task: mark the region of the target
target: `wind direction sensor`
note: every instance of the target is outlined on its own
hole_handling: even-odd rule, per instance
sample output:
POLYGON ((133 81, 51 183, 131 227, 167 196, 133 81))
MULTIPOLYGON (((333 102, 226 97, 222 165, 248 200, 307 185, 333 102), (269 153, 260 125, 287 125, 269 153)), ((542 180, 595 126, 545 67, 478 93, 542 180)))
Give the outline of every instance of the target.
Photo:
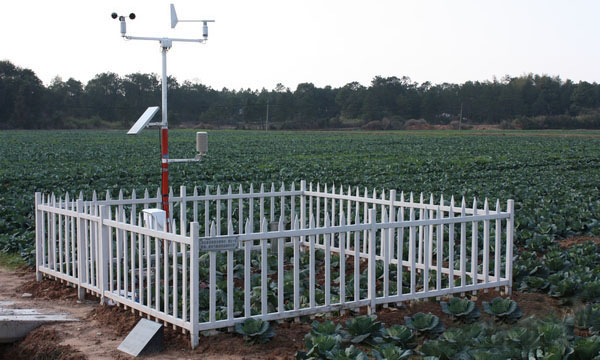
POLYGON ((131 135, 137 135, 145 128, 152 126, 160 127, 161 143, 161 183, 162 207, 166 214, 167 223, 169 220, 169 163, 197 162, 201 160, 208 150, 207 143, 207 134, 204 132, 197 132, 196 137, 196 157, 188 159, 169 159, 168 150, 168 129, 167 106, 167 52, 172 46, 173 42, 185 42, 206 43, 208 36, 208 23, 215 20, 180 20, 177 16, 174 5, 170 3, 171 24, 171 28, 175 28, 178 22, 203 22, 202 38, 193 39, 181 38, 155 37, 131 36, 127 34, 127 29, 126 22, 128 17, 131 20, 136 19, 136 15, 131 12, 128 16, 118 15, 115 11, 110 15, 114 19, 118 19, 120 23, 120 32, 122 37, 127 40, 135 40, 158 41, 161 47, 162 61, 162 117, 161 122, 150 122, 159 110, 158 106, 149 107, 139 118, 127 133, 131 135))
POLYGON ((210 22, 214 22, 214 20, 184 20, 178 19, 175 8, 173 4, 170 4, 171 24, 171 29, 175 28, 178 22, 202 22, 203 24, 203 38, 206 39, 208 38, 208 23, 210 22))

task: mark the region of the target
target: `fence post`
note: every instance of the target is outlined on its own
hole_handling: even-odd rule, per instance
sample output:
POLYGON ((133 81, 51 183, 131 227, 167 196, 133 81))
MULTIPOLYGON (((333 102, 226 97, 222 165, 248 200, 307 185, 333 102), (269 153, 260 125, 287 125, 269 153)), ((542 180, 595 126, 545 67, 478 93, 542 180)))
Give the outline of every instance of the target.
POLYGON ((508 284, 505 288, 505 293, 510 296, 512 292, 512 280, 513 270, 512 266, 513 248, 514 222, 514 200, 507 200, 507 211, 510 215, 510 216, 507 222, 507 226, 506 233, 507 231, 506 242, 506 267, 505 271, 508 282, 508 284))
POLYGON ((373 314, 376 310, 376 306, 375 302, 376 296, 376 231, 375 227, 376 219, 376 209, 372 208, 374 209, 369 209, 369 224, 371 224, 371 227, 369 231, 368 273, 368 297, 370 301, 368 308, 368 314, 373 314))
POLYGON ((36 280, 41 282, 42 278, 42 274, 39 269, 42 265, 42 260, 44 255, 42 252, 42 243, 44 234, 42 232, 42 222, 43 220, 41 211, 38 208, 42 201, 41 193, 36 191, 35 196, 35 224, 36 228, 35 232, 36 240, 36 280))
POLYGON ((78 296, 79 300, 84 300, 85 294, 85 289, 80 285, 87 281, 86 274, 86 270, 87 268, 86 263, 88 259, 87 255, 85 250, 87 242, 85 238, 86 234, 84 228, 84 224, 85 220, 79 215, 84 212, 84 204, 82 199, 78 199, 76 205, 76 210, 78 214, 77 219, 77 262, 78 270, 77 268, 78 288, 78 296))
POLYGON ((199 223, 195 221, 190 224, 190 235, 191 239, 190 252, 190 326, 190 340, 192 349, 197 348, 199 341, 199 262, 199 249, 200 245, 199 234, 199 223))
POLYGON ((104 225, 104 221, 108 219, 108 209, 106 205, 100 205, 99 210, 100 218, 98 226, 98 241, 100 242, 99 257, 98 261, 100 266, 99 287, 101 298, 101 304, 105 304, 105 291, 108 291, 109 262, 111 254, 109 254, 109 243, 110 239, 108 226, 104 225))

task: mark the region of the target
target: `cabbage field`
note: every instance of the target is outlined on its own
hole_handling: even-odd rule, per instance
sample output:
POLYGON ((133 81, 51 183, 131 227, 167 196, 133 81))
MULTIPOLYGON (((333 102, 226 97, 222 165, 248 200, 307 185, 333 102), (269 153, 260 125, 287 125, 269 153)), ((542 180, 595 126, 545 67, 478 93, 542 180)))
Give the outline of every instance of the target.
MULTIPOLYGON (((289 183, 303 179, 308 181, 419 193, 457 197, 465 196, 468 204, 473 197, 505 200, 515 199, 517 260, 514 272, 516 288, 568 297, 582 289, 592 300, 600 296, 600 254, 594 249, 560 251, 556 241, 576 235, 600 236, 600 132, 558 133, 519 132, 480 134, 449 132, 378 133, 360 132, 270 132, 213 131, 209 133, 209 155, 199 164, 172 164, 171 184, 201 187, 234 184, 289 183)), ((101 194, 109 190, 115 197, 121 187, 126 195, 134 188, 140 194, 146 187, 154 191, 159 185, 159 140, 157 132, 147 131, 138 136, 126 136, 123 131, 0 131, 0 250, 20 254, 31 261, 33 252, 33 197, 35 190, 60 195, 69 192, 72 198, 81 191, 88 197, 94 189, 101 194)), ((194 157, 194 131, 171 131, 171 158, 194 157)))
MULTIPOLYGON (((371 354, 376 358, 405 358, 411 354, 405 350, 415 348, 401 342, 414 336, 430 340, 419 346, 419 353, 436 359, 505 358, 509 357, 538 358, 590 358, 600 353, 600 337, 576 338, 568 334, 574 326, 593 335, 600 333, 600 248, 599 243, 578 241, 583 236, 600 239, 600 132, 492 132, 483 134, 471 132, 278 132, 210 131, 209 136, 209 153, 200 164, 171 164, 171 186, 212 187, 242 184, 245 188, 262 183, 289 184, 300 180, 372 189, 424 193, 425 197, 466 198, 467 203, 487 197, 493 205, 498 198, 504 204, 507 199, 515 199, 515 237, 514 290, 543 293, 559 299, 560 304, 579 308, 572 320, 542 320, 524 323, 518 328, 489 328, 479 323, 430 335, 425 332, 439 328, 437 317, 417 314, 406 320, 406 327, 396 325, 386 328, 372 318, 361 318, 342 326, 316 322, 307 337, 306 353, 298 352, 298 358, 367 358, 361 351, 347 344, 365 342, 376 347, 371 354), (467 353, 465 339, 479 343, 467 353)), ((0 251, 19 254, 31 263, 34 257, 33 198, 36 191, 64 196, 67 191, 72 198, 82 192, 88 199, 94 190, 103 195, 108 190, 114 198, 122 188, 126 197, 134 188, 139 195, 146 187, 153 193, 159 185, 159 140, 157 132, 148 131, 139 136, 126 136, 123 131, 0 131, 0 251)), ((194 131, 175 130, 170 133, 171 158, 194 157, 194 131)), ((480 312, 471 301, 442 304, 443 311, 455 317, 476 318, 480 312)), ((266 324, 249 324, 237 331, 253 341, 252 333, 272 335, 266 324)), ((507 301, 507 311, 484 304, 483 311, 499 317, 520 312, 516 305, 507 301)))

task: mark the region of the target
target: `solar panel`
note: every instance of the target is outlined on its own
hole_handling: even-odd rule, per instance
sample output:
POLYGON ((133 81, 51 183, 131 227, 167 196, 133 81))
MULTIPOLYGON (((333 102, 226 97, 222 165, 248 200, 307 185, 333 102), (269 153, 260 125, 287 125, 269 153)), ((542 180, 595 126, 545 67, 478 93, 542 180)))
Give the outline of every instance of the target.
POLYGON ((156 114, 159 109, 158 105, 153 107, 148 107, 144 113, 140 117, 127 133, 127 134, 132 135, 137 135, 143 130, 156 114))

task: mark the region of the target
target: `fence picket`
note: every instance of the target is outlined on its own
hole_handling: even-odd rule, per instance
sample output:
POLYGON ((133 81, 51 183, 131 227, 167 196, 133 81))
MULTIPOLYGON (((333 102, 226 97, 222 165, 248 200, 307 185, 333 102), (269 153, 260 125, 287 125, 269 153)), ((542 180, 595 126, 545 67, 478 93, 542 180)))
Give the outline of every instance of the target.
MULTIPOLYGON (((144 303, 144 296, 145 292, 144 285, 144 269, 147 269, 147 267, 145 268, 143 263, 144 249, 144 235, 138 233, 137 237, 137 241, 138 249, 137 253, 138 257, 138 289, 139 303, 143 305, 144 303)), ((138 224, 142 224, 141 212, 138 217, 138 224)), ((146 272, 145 276, 147 277, 150 275, 146 272)), ((133 281, 132 284, 133 287, 133 281)))
POLYGON ((151 245, 151 240, 149 235, 144 235, 145 241, 145 246, 146 264, 145 268, 146 276, 146 288, 147 306, 152 308, 152 300, 151 293, 152 289, 151 278, 151 250, 150 243, 151 245))
MULTIPOLYGON (((389 216, 389 222, 392 223, 396 221, 396 213, 394 203, 396 200, 396 190, 390 190, 389 197, 389 203, 390 203, 388 212, 389 216)), ((395 232, 393 228, 389 228, 389 255, 388 257, 391 261, 394 257, 396 245, 395 247, 395 232)))
MULTIPOLYGON (((434 246, 433 241, 433 235, 434 231, 433 226, 430 228, 428 240, 429 244, 428 248, 430 250, 428 254, 429 258, 429 264, 432 265, 433 263, 433 250, 434 246)), ((430 204, 429 202, 430 207, 428 219, 434 219, 435 217, 434 211, 433 209, 434 205, 434 201, 433 194, 430 194, 430 204)))
MULTIPOLYGON (((309 305, 311 309, 315 307, 315 275, 316 277, 315 268, 315 235, 310 235, 309 238, 309 301, 309 305)), ((309 219, 309 229, 314 229, 315 227, 314 218, 309 219)), ((328 215, 326 213, 326 220, 328 215)))
POLYGON ((254 193, 254 188, 252 183, 251 182, 249 192, 250 196, 249 201, 249 212, 248 216, 250 220, 250 228, 251 232, 254 232, 254 197, 252 196, 254 193))
MULTIPOLYGON (((299 291, 299 283, 300 279, 299 274, 300 260, 299 239, 297 236, 293 238, 293 272, 294 282, 293 280, 294 288, 293 298, 294 306, 294 310, 298 310, 300 305, 299 296, 300 298, 299 291)), ((299 229, 299 221, 297 217, 293 221, 292 229, 295 230, 299 229)))
MULTIPOLYGON (((361 241, 360 236, 362 231, 354 231, 354 271, 353 273, 354 301, 360 301, 360 259, 361 241)), ((354 225, 360 224, 359 204, 356 202, 355 222, 354 225)), ((363 240, 364 244, 367 242, 363 240)), ((358 194, 358 187, 357 192, 358 194)))
POLYGON ((264 201, 265 203, 264 192, 264 185, 265 184, 261 183, 259 193, 260 195, 259 200, 260 198, 259 205, 259 218, 262 220, 265 216, 265 208, 264 201))
MULTIPOLYGON (((472 284, 477 286, 478 281, 477 276, 478 278, 478 254, 479 250, 478 241, 478 221, 472 221, 472 227, 471 260, 471 270, 472 284)), ((477 201, 475 197, 473 200, 473 214, 477 214, 477 201)), ((474 296, 477 292, 476 290, 473 292, 474 296)))
MULTIPOLYGON (((462 289, 467 285, 466 282, 466 227, 466 223, 462 221, 461 226, 461 233, 460 244, 461 248, 460 253, 460 264, 461 284, 462 289)), ((465 199, 463 196, 461 206, 461 217, 464 217, 466 212, 466 204, 465 199)), ((464 296, 464 292, 460 294, 463 294, 460 296, 464 296)))
MULTIPOLYGON (((345 283, 346 279, 345 275, 346 249, 346 237, 349 232, 340 232, 339 235, 339 285, 339 293, 340 303, 343 304, 345 303, 345 288, 346 284, 345 283)), ((340 226, 345 228, 346 224, 346 220, 343 211, 340 217, 340 226)), ((348 201, 348 205, 351 203, 348 201)))
MULTIPOLYGON (((329 225, 334 226, 335 226, 335 222, 336 206, 336 200, 333 196, 331 199, 331 216, 330 218, 331 224, 329 225)), ((331 188, 331 192, 334 196, 335 194, 335 183, 334 183, 331 188)))
POLYGON ((507 200, 507 211, 510 215, 509 219, 507 219, 506 232, 506 247, 505 274, 507 282, 505 289, 505 293, 510 296, 512 289, 512 273, 513 249, 514 215, 514 200, 507 200))
MULTIPOLYGON (((328 212, 328 203, 329 201, 327 197, 324 197, 323 201, 324 203, 323 210, 324 216, 323 214, 323 219, 325 218, 325 214, 329 213, 328 212)), ((324 186, 324 193, 327 194, 328 192, 328 187, 326 183, 324 186)), ((316 223, 316 227, 320 227, 320 223, 316 223)))
MULTIPOLYGON (((495 223, 495 245, 494 272, 495 282, 499 281, 501 276, 500 269, 502 248, 501 243, 501 220, 496 218, 495 223)), ((501 200, 497 199, 496 206, 496 214, 500 214, 500 201, 501 200)), ((499 290, 498 286, 495 290, 499 290)))
MULTIPOLYGON (((209 322, 213 323, 216 322, 216 251, 209 251, 209 289, 209 322)), ((217 235, 217 227, 215 227, 215 222, 213 221, 210 226, 210 236, 213 237, 217 235)), ((219 193, 219 189, 217 187, 217 194, 219 193)))
MULTIPOLYGON (((403 262, 404 257, 403 253, 404 245, 404 227, 398 227, 397 230, 397 243, 398 241, 397 250, 397 256, 396 254, 397 262, 397 296, 402 295, 403 279, 403 262)), ((399 221, 404 221, 404 207, 398 209, 398 213, 397 217, 399 221)), ((404 198, 403 192, 401 195, 402 202, 404 198)))
MULTIPOLYGON (((216 202, 216 234, 214 235, 220 235, 221 233, 221 199, 217 199, 216 202)), ((221 193, 220 186, 217 186, 216 195, 218 197, 220 197, 221 193)))
MULTIPOLYGON (((311 194, 309 197, 308 208, 309 210, 308 217, 314 217, 315 215, 313 211, 313 197, 311 194)), ((312 193, 313 191, 313 186, 312 182, 310 182, 308 191, 312 193)), ((302 196, 304 196, 303 194, 302 196)))
MULTIPOLYGON (((409 229, 409 256, 411 269, 410 274, 410 294, 413 295, 416 293, 416 251, 417 253, 415 241, 416 243, 416 226, 411 225, 409 229)), ((411 206, 409 213, 409 217, 411 223, 415 220, 415 208, 411 206)), ((411 204, 412 202, 413 196, 411 192, 411 204)))
MULTIPOLYGON (((484 232, 483 234, 484 238, 483 261, 483 266, 484 284, 488 285, 489 281, 489 240, 490 224, 489 220, 484 220, 484 232)), ((485 215, 489 215, 488 199, 485 197, 484 205, 484 209, 485 215)), ((486 294, 488 292, 487 288, 483 290, 486 294)))
MULTIPOLYGON (((331 248, 332 234, 323 234, 324 240, 325 251, 324 258, 325 262, 324 267, 325 276, 324 280, 325 294, 325 305, 329 306, 331 302, 331 269, 330 271, 331 263, 331 248)), ((324 227, 329 228, 332 226, 330 220, 329 214, 326 214, 325 222, 324 227)))
MULTIPOLYGON (((76 204, 77 218, 77 251, 78 267, 77 271, 78 279, 78 300, 83 301, 85 297, 85 290, 81 285, 84 284, 87 282, 86 265, 87 261, 88 263, 86 240, 86 236, 83 225, 85 220, 80 217, 84 212, 84 203, 82 199, 78 199, 76 204)), ((42 235, 43 233, 43 226, 42 228, 42 235)), ((41 277, 37 279, 40 281, 41 277)))
POLYGON ((198 197, 198 191, 197 186, 194 186, 193 195, 194 199, 192 204, 193 208, 193 222, 199 222, 198 213, 198 200, 195 199, 198 197))
MULTIPOLYGON (((271 222, 275 221, 275 197, 272 195, 270 198, 270 220, 271 222)), ((274 183, 271 183, 270 193, 273 194, 275 193, 275 188, 274 183)), ((279 228, 280 230, 283 228, 279 228)))
MULTIPOLYGON (((131 266, 130 278, 131 286, 131 300, 136 301, 135 293, 136 291, 135 286, 135 282, 136 264, 135 263, 137 255, 136 252, 136 238, 138 237, 135 232, 131 231, 130 234, 130 252, 131 260, 130 258, 131 266)), ((136 205, 134 202, 131 206, 131 212, 130 217, 132 225, 138 225, 136 213, 136 205)), ((136 192, 133 188, 131 195, 131 200, 136 200, 136 192)))
MULTIPOLYGON (((368 231, 364 229, 363 234, 363 253, 368 253, 368 231)), ((364 200, 363 205, 363 223, 368 223, 368 202, 364 200)), ((364 189, 364 198, 367 199, 368 197, 368 191, 366 187, 364 189)))
POLYGON ((369 210, 369 223, 372 225, 369 231, 369 243, 368 278, 368 297, 369 301, 368 312, 370 314, 374 313, 376 309, 375 307, 376 293, 376 229, 374 226, 376 222, 376 209, 374 208, 369 210))
MULTIPOLYGON (((390 229, 381 229, 381 244, 384 268, 383 269, 383 291, 384 297, 389 297, 389 275, 390 253, 390 229)), ((382 223, 387 223, 391 222, 386 207, 382 207, 382 223)))
MULTIPOLYGON (((429 289, 429 284, 430 256, 429 256, 432 251, 430 247, 432 236, 433 228, 432 230, 432 225, 424 225, 424 259, 423 282, 423 291, 428 293, 429 289)), ((429 220, 429 212, 425 210, 424 215, 424 220, 429 220)))
MULTIPOLYGON (((442 286, 443 250, 444 249, 443 242, 444 229, 444 225, 440 224, 438 226, 437 224, 436 241, 437 241, 436 246, 436 290, 441 290, 442 286)), ((437 219, 439 220, 443 219, 443 214, 440 205, 438 205, 437 210, 437 219)), ((440 204, 443 205, 443 196, 440 201, 440 204)))
MULTIPOLYGON (((56 214, 52 212, 51 217, 51 223, 49 227, 52 235, 51 238, 52 240, 50 250, 51 248, 51 256, 49 256, 50 260, 49 260, 52 268, 55 272, 57 270, 56 257, 57 239, 56 228, 56 214)), ((52 194, 52 198, 51 203, 52 207, 56 207, 56 198, 54 194, 52 194)))
MULTIPOLYGON (((268 272, 267 245, 268 241, 265 239, 260 240, 261 260, 261 314, 265 316, 268 312, 268 276, 267 278, 268 272)), ((260 233, 266 233, 268 229, 268 225, 265 217, 261 218, 261 224, 260 233)))
MULTIPOLYGON (((288 218, 292 219, 295 217, 296 205, 295 196, 291 195, 293 196, 290 196, 290 217, 288 218)), ((301 222, 306 218, 305 209, 305 197, 301 195, 301 205, 300 212, 301 210, 300 216, 301 222)), ((295 184, 296 183, 292 182, 291 187, 291 191, 295 193, 295 184)), ((307 191, 304 188, 303 192, 307 191)))
MULTIPOLYGON (((449 223, 449 253, 448 258, 449 274, 448 278, 449 280, 449 287, 450 289, 454 288, 454 281, 455 283, 454 274, 455 265, 454 261, 455 257, 454 253, 455 249, 454 250, 455 245, 454 240, 454 223, 449 223)), ((450 202, 450 209, 448 215, 449 218, 453 218, 455 209, 454 208, 455 205, 454 196, 452 196, 450 202)))
MULTIPOLYGON (((180 195, 181 199, 180 206, 180 232, 182 236, 186 236, 187 226, 187 191, 186 186, 180 186, 180 195)), ((195 218, 194 221, 196 221, 195 218)))
MULTIPOLYGON (((252 241, 246 241, 244 248, 244 313, 246 318, 252 316, 251 311, 250 297, 251 289, 251 280, 250 276, 251 272, 251 248, 253 244, 252 241)), ((245 230, 245 234, 249 234, 252 233, 252 230, 250 218, 246 221, 245 230)))
MULTIPOLYGON (((64 215, 64 230, 65 234, 64 241, 65 255, 64 253, 65 266, 65 270, 64 270, 67 275, 71 274, 70 267, 71 269, 70 252, 70 217, 64 215)), ((64 206, 65 210, 70 210, 69 195, 70 194, 66 193, 65 198, 64 206)))
MULTIPOLYGON (((421 264, 423 263, 423 248, 424 236, 423 225, 420 225, 418 229, 418 263, 421 264)), ((419 203, 420 207, 419 214, 419 220, 423 220, 425 215, 424 200, 423 194, 421 191, 420 195, 420 199, 419 203)))
POLYGON ((243 197, 242 199, 243 191, 242 186, 240 183, 238 193, 240 197, 238 201, 238 233, 240 234, 244 233, 245 228, 244 227, 245 221, 244 223, 243 210, 243 197))
MULTIPOLYGON (((317 197, 316 200, 316 215, 315 213, 316 220, 316 224, 318 228, 320 225, 320 221, 321 213, 320 209, 321 197, 317 197)), ((317 183, 317 193, 320 193, 320 183, 317 183)))
MULTIPOLYGON (((204 228, 205 236, 209 236, 210 226, 210 201, 205 199, 204 204, 204 209, 205 207, 204 216, 205 214, 204 221, 204 228)), ((205 189, 205 195, 206 197, 210 196, 210 192, 208 184, 205 189)))
MULTIPOLYGON (((234 271, 234 250, 228 250, 227 253, 227 319, 231 321, 234 317, 234 271)), ((233 225, 231 217, 231 213, 229 210, 229 217, 228 221, 227 232, 229 236, 233 235, 234 233, 233 225)), ((231 195, 231 186, 228 191, 231 195)), ((227 207, 231 210, 231 206, 227 207)))
POLYGON ((190 251, 190 338, 191 346, 193 349, 198 346, 199 326, 199 245, 200 247, 199 238, 199 224, 195 220, 190 227, 191 242, 190 251))
MULTIPOLYGON (((172 297, 172 313, 173 317, 177 318, 179 314, 179 263, 178 248, 181 243, 171 241, 170 245, 172 248, 172 282, 173 286, 172 297)), ((174 234, 177 234, 177 224, 175 219, 173 225, 171 232, 174 234)), ((183 230, 184 226, 181 226, 181 231, 186 232, 183 230)), ((165 285, 168 290, 168 283, 165 285)), ((185 244, 181 244, 182 246, 185 244)))
MULTIPOLYGON (((278 296, 278 306, 277 308, 279 312, 283 312, 285 310, 284 305, 284 250, 284 246, 285 238, 281 237, 277 239, 278 244, 277 249, 277 282, 278 288, 277 292, 278 296)), ((281 216, 279 219, 277 231, 283 230, 284 226, 283 218, 281 216)))

